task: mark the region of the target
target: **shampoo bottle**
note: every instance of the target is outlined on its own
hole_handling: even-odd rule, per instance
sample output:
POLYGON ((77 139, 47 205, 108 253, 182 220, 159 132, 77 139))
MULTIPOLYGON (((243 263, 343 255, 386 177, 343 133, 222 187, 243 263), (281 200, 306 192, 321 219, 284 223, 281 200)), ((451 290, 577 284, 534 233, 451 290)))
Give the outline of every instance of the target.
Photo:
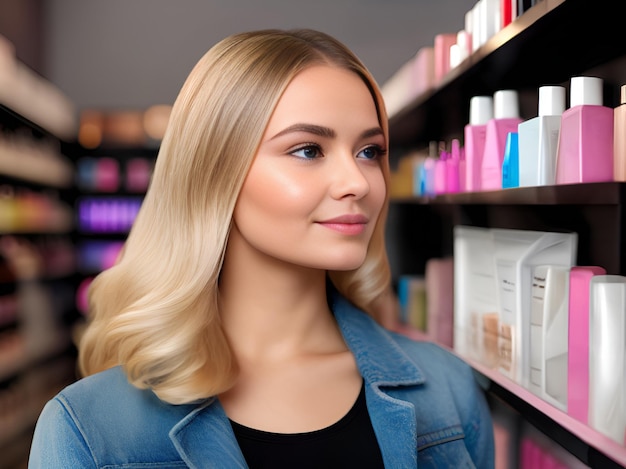
POLYGON ((464 139, 466 175, 465 186, 466 191, 471 192, 479 191, 481 188, 481 173, 482 161, 485 145, 487 124, 493 117, 493 98, 489 96, 473 96, 470 101, 470 115, 469 124, 465 126, 464 133, 464 139))
POLYGON ((614 109, 614 179, 618 181, 626 181, 626 85, 622 85, 620 96, 620 105, 614 109))
POLYGON ((500 90, 495 93, 493 98, 494 104, 494 118, 487 123, 485 146, 482 163, 481 174, 481 190, 493 190, 502 188, 502 166, 504 158, 505 148, 507 136, 511 132, 517 133, 519 125, 522 121, 519 116, 519 112, 518 93, 514 90, 500 90))
POLYGON ((518 127, 519 141, 519 187, 527 186, 554 185, 555 181, 557 150, 562 115, 565 110, 565 88, 560 86, 544 86, 539 88, 539 97, 538 116, 521 123, 518 127))
POLYGON ((563 184, 609 181, 613 180, 613 109, 603 105, 603 80, 595 77, 573 77, 571 81, 570 94, 570 108, 565 111, 562 116, 558 150, 556 183, 563 184))

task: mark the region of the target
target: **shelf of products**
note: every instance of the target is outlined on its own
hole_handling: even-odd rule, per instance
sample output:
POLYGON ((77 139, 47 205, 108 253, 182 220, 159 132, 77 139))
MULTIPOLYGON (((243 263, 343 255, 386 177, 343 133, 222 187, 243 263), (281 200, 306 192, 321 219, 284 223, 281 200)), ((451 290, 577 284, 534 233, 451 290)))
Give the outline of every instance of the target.
MULTIPOLYGON (((390 118, 390 139, 393 146, 402 147, 427 144, 432 140, 449 140, 462 137, 463 126, 469 121, 469 102, 471 97, 484 94, 490 95, 500 89, 516 89, 529 92, 531 105, 525 106, 522 95, 522 117, 532 117, 536 111, 536 89, 542 85, 567 83, 570 77, 596 68, 594 75, 613 79, 616 85, 624 81, 626 73, 624 67, 603 68, 608 62, 626 55, 626 46, 621 33, 622 26, 621 16, 615 12, 615 3, 608 0, 590 2, 583 0, 542 0, 499 32, 461 64, 450 72, 436 88, 426 91, 390 118)), ((608 104, 617 104, 617 91, 610 94, 608 104)))
POLYGON ((71 337, 71 324, 77 316, 74 301, 76 276, 76 256, 74 244, 75 218, 73 208, 75 181, 74 163, 68 155, 73 145, 72 136, 77 123, 71 106, 58 90, 6 55, 4 44, 0 44, 0 170, 0 450, 3 455, 1 465, 22 464, 27 454, 36 420, 45 403, 64 386, 75 380, 75 351, 71 337), (29 84, 38 88, 29 92, 29 84))
MULTIPOLYGON (((537 114, 537 88, 547 84, 557 84, 567 87, 572 76, 582 75, 602 77, 605 82, 605 105, 615 107, 618 103, 619 87, 626 82, 626 43, 619 38, 620 24, 613 5, 606 0, 589 3, 582 0, 542 0, 495 35, 485 44, 445 76, 438 85, 414 98, 390 118, 391 164, 399 163, 398 158, 428 147, 429 142, 463 140, 464 128, 469 120, 469 101, 475 95, 490 95, 501 89, 519 89, 521 118, 528 119, 537 114)), ((423 196, 394 196, 391 201, 387 234, 393 280, 411 275, 423 283, 429 262, 433 258, 453 258, 454 226, 467 225, 476 227, 577 233, 576 265, 602 265, 609 274, 626 275, 626 251, 622 245, 626 216, 623 182, 597 182, 592 183, 520 188, 423 196)), ((490 395, 500 399, 586 465, 593 467, 626 467, 626 447, 572 417, 501 373, 471 358, 463 356, 485 382, 490 395)))
MULTIPOLYGON (((592 467, 615 468, 626 466, 626 452, 622 446, 606 436, 592 429, 560 410, 500 373, 471 358, 460 356, 465 361, 470 364, 483 380, 487 380, 487 390, 505 401, 537 427, 543 429, 554 440, 575 452, 575 456, 592 467)), ((400 327, 397 331, 420 342, 432 340, 421 331, 407 327, 400 327)), ((448 349, 454 353, 453 349, 448 349)))
POLYGON ((81 194, 75 202, 78 237, 77 248, 77 268, 81 279, 76 295, 76 305, 84 315, 87 311, 86 291, 94 276, 113 265, 123 246, 124 241, 141 206, 142 201, 149 184, 158 148, 154 148, 116 144, 106 144, 93 149, 81 147, 76 150, 77 184, 81 194))

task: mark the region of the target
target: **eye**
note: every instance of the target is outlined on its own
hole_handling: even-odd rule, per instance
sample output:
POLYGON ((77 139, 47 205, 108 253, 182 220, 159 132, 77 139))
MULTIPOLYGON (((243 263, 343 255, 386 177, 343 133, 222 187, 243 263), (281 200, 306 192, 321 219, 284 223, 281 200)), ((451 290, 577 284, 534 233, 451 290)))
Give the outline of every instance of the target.
POLYGON ((313 159, 318 158, 322 156, 321 150, 318 145, 308 144, 298 148, 289 152, 289 154, 305 159, 313 159))
POLYGON ((374 160, 384 155, 387 152, 383 148, 378 145, 372 145, 365 148, 358 153, 357 156, 358 157, 369 160, 374 160))

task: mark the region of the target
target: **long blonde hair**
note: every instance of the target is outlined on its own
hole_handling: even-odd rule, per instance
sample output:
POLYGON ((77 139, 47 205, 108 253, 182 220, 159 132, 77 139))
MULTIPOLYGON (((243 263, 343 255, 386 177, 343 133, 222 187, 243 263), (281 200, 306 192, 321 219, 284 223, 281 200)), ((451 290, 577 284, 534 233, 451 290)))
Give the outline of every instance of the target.
MULTIPOLYGON (((222 40, 207 52, 191 71, 174 104, 169 125, 161 145, 150 186, 118 263, 97 277, 90 288, 90 323, 80 343, 79 365, 83 374, 88 375, 118 365, 123 366, 131 383, 140 388, 151 388, 162 400, 175 404, 187 403, 218 394, 232 386, 237 375, 237 366, 220 324, 218 305, 218 280, 229 233, 234 206, 265 129, 282 93, 296 74, 314 64, 330 64, 350 70, 359 75, 371 91, 386 138, 387 120, 381 95, 375 81, 357 58, 343 45, 326 34, 310 30, 266 30, 235 35, 222 40)), ((374 301, 388 286, 390 277, 384 242, 386 204, 380 216, 363 265, 354 271, 328 273, 335 287, 352 302, 371 313, 374 301)), ((383 171, 388 182, 388 164, 383 162, 383 171)))

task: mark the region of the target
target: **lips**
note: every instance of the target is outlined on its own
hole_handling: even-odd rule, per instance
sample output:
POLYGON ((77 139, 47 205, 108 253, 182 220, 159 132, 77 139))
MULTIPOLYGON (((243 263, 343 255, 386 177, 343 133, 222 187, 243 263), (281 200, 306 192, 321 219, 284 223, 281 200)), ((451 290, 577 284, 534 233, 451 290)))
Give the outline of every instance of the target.
POLYGON ((344 234, 351 235, 361 234, 365 229, 369 221, 368 218, 360 214, 346 214, 333 218, 317 222, 319 224, 324 227, 344 234))

